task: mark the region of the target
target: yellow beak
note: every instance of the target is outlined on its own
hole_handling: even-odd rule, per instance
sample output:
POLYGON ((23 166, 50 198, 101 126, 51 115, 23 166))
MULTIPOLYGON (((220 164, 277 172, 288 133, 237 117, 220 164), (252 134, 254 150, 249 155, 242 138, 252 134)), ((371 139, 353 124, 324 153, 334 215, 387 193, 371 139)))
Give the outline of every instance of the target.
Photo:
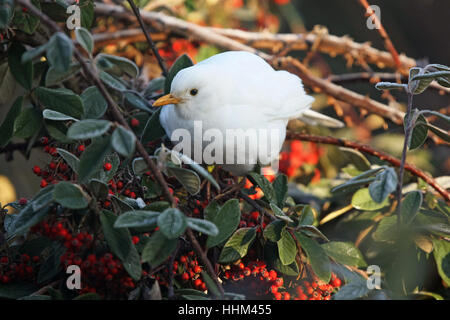
POLYGON ((153 103, 153 107, 157 107, 162 106, 169 104, 176 104, 181 102, 181 99, 177 98, 170 94, 168 94, 163 96, 158 99, 153 103))

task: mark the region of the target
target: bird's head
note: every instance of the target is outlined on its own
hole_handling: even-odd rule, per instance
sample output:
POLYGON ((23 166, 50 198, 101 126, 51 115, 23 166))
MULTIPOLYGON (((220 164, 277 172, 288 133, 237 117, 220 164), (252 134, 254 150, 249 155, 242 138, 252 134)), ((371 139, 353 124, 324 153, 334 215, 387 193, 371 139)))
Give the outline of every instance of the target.
POLYGON ((185 118, 193 118, 200 112, 207 112, 213 108, 217 103, 221 91, 214 87, 214 75, 210 66, 195 65, 190 67, 183 69, 177 73, 172 82, 170 93, 159 98, 153 104, 154 107, 158 107, 171 104, 175 105, 177 112, 185 118))

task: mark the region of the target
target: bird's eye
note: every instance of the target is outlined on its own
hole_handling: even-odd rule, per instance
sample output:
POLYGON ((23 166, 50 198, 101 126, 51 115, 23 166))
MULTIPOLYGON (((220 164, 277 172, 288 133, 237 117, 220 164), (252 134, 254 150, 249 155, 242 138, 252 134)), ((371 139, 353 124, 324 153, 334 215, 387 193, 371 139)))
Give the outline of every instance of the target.
POLYGON ((193 97, 194 96, 198 93, 198 89, 192 89, 191 91, 190 89, 190 93, 193 97))

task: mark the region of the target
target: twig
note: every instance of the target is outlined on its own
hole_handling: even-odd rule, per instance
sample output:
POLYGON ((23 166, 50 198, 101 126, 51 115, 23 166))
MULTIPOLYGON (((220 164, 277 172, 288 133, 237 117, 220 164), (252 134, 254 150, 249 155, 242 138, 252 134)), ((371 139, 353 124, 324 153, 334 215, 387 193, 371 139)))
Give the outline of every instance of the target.
POLYGON ((410 139, 415 122, 414 116, 412 112, 413 93, 407 92, 408 101, 407 110, 407 117, 405 121, 406 125, 405 126, 405 132, 404 141, 401 159, 399 169, 398 178, 397 193, 396 197, 397 201, 397 207, 398 217, 397 221, 400 226, 402 216, 401 215, 402 196, 403 182, 403 178, 408 147, 410 139))
MULTIPOLYGON (((111 96, 94 70, 91 65, 88 65, 81 54, 75 46, 73 52, 74 57, 80 64, 83 70, 90 80, 98 89, 107 102, 114 117, 123 127, 132 132, 121 112, 118 106, 111 96)), ((151 171, 163 189, 164 196, 172 203, 172 206, 177 205, 172 195, 169 191, 167 184, 159 169, 158 169, 140 141, 136 138, 136 148, 139 154, 141 155, 151 171)), ((62 32, 59 26, 46 15, 31 4, 29 0, 17 0, 17 3, 23 7, 27 8, 29 12, 36 16, 44 23, 48 26, 55 32, 62 32)))
POLYGON ((273 60, 273 65, 278 68, 284 69, 299 76, 306 85, 313 88, 317 88, 329 95, 334 97, 339 100, 349 103, 389 119, 393 122, 399 125, 403 125, 404 112, 393 108, 376 101, 330 82, 330 81, 313 76, 309 70, 301 63, 297 60, 290 57, 284 57, 273 60))
MULTIPOLYGON (((206 29, 210 33, 227 37, 248 45, 254 48, 277 52, 284 48, 289 48, 289 51, 294 50, 308 50, 316 41, 318 35, 314 33, 294 34, 274 34, 267 32, 252 32, 235 29, 227 29, 211 27, 198 27, 206 29)), ((317 51, 329 54, 333 56, 340 55, 349 55, 355 59, 360 58, 379 67, 397 67, 390 53, 373 48, 367 43, 357 43, 347 36, 340 37, 332 35, 321 35, 321 40, 317 47, 317 51)), ((148 23, 152 24, 155 30, 165 32, 176 31, 181 27, 186 28, 190 28, 192 24, 179 20, 183 24, 172 24, 174 18, 168 16, 157 12, 142 12, 142 19, 148 23)), ((104 16, 114 16, 120 18, 129 20, 130 16, 119 6, 109 5, 101 3, 96 3, 95 13, 104 16)), ((401 63, 402 69, 407 70, 412 67, 417 65, 415 60, 400 54, 399 58, 401 63)))
MULTIPOLYGON (((353 92, 342 87, 333 84, 325 80, 312 75, 300 62, 290 57, 286 58, 277 58, 274 56, 260 51, 213 31, 214 29, 201 26, 159 13, 153 12, 142 12, 142 18, 147 22, 154 25, 155 30, 167 32, 172 32, 187 37, 213 44, 219 47, 231 50, 241 50, 255 53, 267 61, 282 69, 285 69, 299 75, 308 86, 321 89, 325 93, 346 102, 388 118, 396 124, 402 125, 404 113, 381 103, 353 92)), ((97 12, 106 15, 112 15, 127 19, 131 19, 130 14, 120 7, 108 5, 99 4, 95 7, 97 12)))
POLYGON ((177 255, 178 251, 180 247, 180 243, 178 240, 177 245, 177 246, 172 255, 169 261, 168 272, 169 272, 168 289, 168 298, 171 299, 174 297, 174 292, 173 281, 174 277, 173 268, 174 262, 177 255))
POLYGON ((374 13, 369 4, 367 0, 358 0, 361 5, 365 8, 367 15, 370 11, 371 12, 370 16, 374 23, 376 27, 376 28, 381 36, 383 38, 385 47, 391 54, 397 68, 400 72, 401 64, 398 53, 393 44, 390 38, 377 15, 374 13))
POLYGON ((133 0, 127 0, 131 7, 137 19, 142 30, 143 31, 147 41, 151 48, 156 58, 164 76, 166 77, 168 76, 168 72, 163 60, 155 46, 154 42, 153 42, 151 37, 146 28, 144 21, 143 21, 138 8, 135 5, 133 0))
MULTIPOLYGON (((286 137, 289 140, 298 140, 307 141, 324 144, 336 145, 353 149, 369 154, 378 158, 381 160, 386 161, 399 168, 402 161, 382 151, 377 150, 369 146, 360 143, 332 137, 325 137, 306 134, 290 132, 288 130, 286 137)), ((405 162, 404 168, 405 170, 422 179, 439 193, 446 201, 450 201, 450 193, 433 178, 413 165, 405 162)))
POLYGON ((220 292, 222 297, 217 297, 222 299, 224 295, 224 291, 221 284, 218 279, 218 278, 210 261, 198 242, 193 232, 189 227, 186 232, 196 252, 200 257, 202 261, 206 267, 208 273, 216 284, 220 292))
MULTIPOLYGON (((405 83, 408 81, 406 76, 394 73, 382 72, 357 72, 355 73, 350 73, 335 75, 331 75, 326 79, 332 82, 338 84, 350 82, 365 81, 369 81, 372 79, 377 79, 376 83, 377 82, 382 81, 388 81, 390 82, 399 80, 405 83)), ((443 93, 450 94, 450 88, 446 88, 434 82, 432 82, 429 87, 433 89, 443 93)))

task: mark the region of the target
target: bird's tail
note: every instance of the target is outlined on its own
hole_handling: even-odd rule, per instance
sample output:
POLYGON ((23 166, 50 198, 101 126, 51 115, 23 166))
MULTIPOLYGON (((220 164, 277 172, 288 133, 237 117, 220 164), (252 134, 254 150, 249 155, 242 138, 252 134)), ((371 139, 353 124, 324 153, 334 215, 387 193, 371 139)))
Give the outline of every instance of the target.
POLYGON ((319 125, 331 128, 341 128, 345 126, 346 125, 342 122, 338 120, 309 109, 306 109, 298 118, 298 119, 307 124, 312 125, 319 125))

